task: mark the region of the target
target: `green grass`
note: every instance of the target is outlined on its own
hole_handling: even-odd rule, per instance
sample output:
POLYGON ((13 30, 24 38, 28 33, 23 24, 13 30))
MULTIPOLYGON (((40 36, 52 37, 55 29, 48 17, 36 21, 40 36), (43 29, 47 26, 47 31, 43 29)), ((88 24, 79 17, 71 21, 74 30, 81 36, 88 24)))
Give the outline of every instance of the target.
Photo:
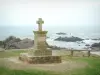
POLYGON ((20 53, 27 52, 27 50, 14 50, 16 51, 12 50, 7 50, 9 51, 5 50, 7 51, 2 52, 4 51, 0 52, 0 58, 3 58, 15 56, 19 56, 20 53))
MULTIPOLYGON (((72 60, 70 61, 84 62, 88 63, 88 66, 84 68, 80 69, 78 69, 70 71, 66 71, 62 73, 58 72, 58 73, 48 71, 36 70, 15 70, 9 69, 3 66, 0 67, 0 75, 100 75, 100 57, 73 57, 63 56, 63 59, 67 61, 72 60)), ((19 50, 13 51, 14 50, 10 51, 0 52, 0 58, 4 58, 8 57, 17 56, 21 53, 23 52, 27 52, 24 50, 19 50)))
POLYGON ((1 67, 0 68, 0 75, 56 75, 56 73, 54 73, 47 71, 34 70, 12 70, 7 68, 1 67))
POLYGON ((74 71, 65 72, 64 75, 67 75, 65 74, 70 75, 100 75, 100 57, 97 58, 93 57, 88 57, 90 58, 86 57, 79 57, 81 58, 77 57, 74 57, 66 59, 69 60, 80 62, 87 62, 88 64, 88 66, 86 68, 73 70, 74 71))

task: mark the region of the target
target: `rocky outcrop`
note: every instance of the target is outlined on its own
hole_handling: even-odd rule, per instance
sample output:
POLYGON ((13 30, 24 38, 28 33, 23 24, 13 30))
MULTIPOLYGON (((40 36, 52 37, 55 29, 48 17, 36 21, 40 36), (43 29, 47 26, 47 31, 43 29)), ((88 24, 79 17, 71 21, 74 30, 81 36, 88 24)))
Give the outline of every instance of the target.
POLYGON ((93 50, 97 50, 100 51, 100 42, 98 43, 96 43, 92 44, 90 48, 93 50))
POLYGON ((90 46, 92 47, 100 47, 100 41, 99 43, 95 43, 90 46))
POLYGON ((18 48, 22 49, 29 48, 33 46, 33 41, 31 39, 25 38, 27 39, 23 39, 23 40, 19 42, 15 42, 14 45, 18 48))
POLYGON ((29 48, 33 46, 34 42, 33 40, 27 38, 22 40, 19 38, 13 37, 15 36, 11 36, 9 37, 3 41, 1 42, 3 42, 2 47, 6 49, 22 49, 29 48))
POLYGON ((60 32, 55 34, 62 35, 66 35, 66 33, 60 32))
POLYGON ((91 39, 94 40, 100 40, 100 38, 96 38, 98 39, 91 39))
POLYGON ((80 39, 82 38, 71 36, 73 37, 59 37, 55 39, 55 41, 59 41, 72 42, 81 41, 85 39, 80 39))

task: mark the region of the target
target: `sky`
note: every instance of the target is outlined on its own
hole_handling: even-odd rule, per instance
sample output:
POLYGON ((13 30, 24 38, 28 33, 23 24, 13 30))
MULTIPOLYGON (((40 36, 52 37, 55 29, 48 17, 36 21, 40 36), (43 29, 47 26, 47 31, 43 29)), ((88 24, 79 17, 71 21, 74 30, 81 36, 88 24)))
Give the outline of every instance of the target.
POLYGON ((98 31, 100 30, 100 12, 100 0, 0 0, 0 27, 3 26, 24 26, 32 26, 36 28, 37 27, 36 22, 39 19, 37 18, 42 18, 44 21, 44 25, 43 23, 44 28, 53 28, 54 26, 55 30, 57 27, 69 28, 73 28, 72 29, 79 27, 81 29, 83 28, 88 30, 88 28, 94 29, 98 31))

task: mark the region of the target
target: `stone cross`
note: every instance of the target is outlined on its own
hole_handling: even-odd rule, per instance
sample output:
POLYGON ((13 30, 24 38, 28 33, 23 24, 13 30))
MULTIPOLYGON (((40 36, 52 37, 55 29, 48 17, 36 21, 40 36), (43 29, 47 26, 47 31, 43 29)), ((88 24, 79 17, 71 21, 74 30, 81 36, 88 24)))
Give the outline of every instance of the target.
POLYGON ((45 22, 41 19, 43 18, 39 18, 37 22, 38 26, 38 30, 41 31, 42 31, 42 24, 45 22))

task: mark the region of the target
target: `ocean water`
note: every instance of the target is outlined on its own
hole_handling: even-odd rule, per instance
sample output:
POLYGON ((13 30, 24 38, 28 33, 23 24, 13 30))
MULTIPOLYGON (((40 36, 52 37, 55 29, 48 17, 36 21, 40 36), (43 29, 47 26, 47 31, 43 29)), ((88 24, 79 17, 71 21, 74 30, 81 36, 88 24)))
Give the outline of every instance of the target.
MULTIPOLYGON (((48 32, 47 36, 50 36, 48 37, 53 36, 55 37, 55 33, 62 32, 64 32, 68 34, 67 36, 70 35, 76 36, 82 38, 92 38, 90 39, 95 38, 100 38, 100 32, 98 29, 96 32, 96 28, 94 31, 92 28, 92 30, 89 28, 85 29, 87 28, 81 28, 83 29, 78 28, 74 28, 74 30, 72 26, 71 28, 60 26, 48 26, 43 28, 45 29, 43 30, 47 30, 48 32)), ((32 26, 0 26, 0 40, 3 40, 9 36, 13 35, 14 36, 22 38, 29 38, 34 39, 33 36, 34 38, 33 30, 37 30, 37 27, 35 27, 31 25, 32 26)))
POLYGON ((28 37, 32 39, 33 35, 34 37, 33 32, 33 27, 27 27, 29 26, 26 27, 22 26, 24 27, 17 26, 19 27, 15 26, 17 27, 13 26, 0 26, 0 40, 3 40, 10 36, 14 36, 19 37, 23 39, 24 38, 28 38, 28 37))
MULTIPOLYGON (((91 45, 94 43, 96 43, 100 42, 100 40, 93 40, 91 39, 96 39, 100 38, 100 33, 99 31, 97 32, 89 30, 88 31, 88 32, 83 29, 83 30, 82 32, 76 29, 71 29, 63 27, 64 28, 58 27, 59 28, 53 27, 55 28, 49 27, 48 27, 44 28, 44 29, 48 30, 48 34, 46 35, 50 38, 47 39, 47 43, 50 45, 55 46, 62 47, 70 49, 76 49, 80 50, 85 49, 90 49, 84 45, 88 44, 91 45), (79 38, 86 39, 82 41, 85 43, 79 42, 69 42, 55 41, 53 40, 55 39, 60 36, 56 34, 57 33, 59 32, 63 32, 67 34, 65 35, 61 35, 62 37, 66 37, 67 35, 67 37, 70 36, 81 37, 79 38)), ((34 39, 34 35, 33 31, 37 30, 37 28, 32 26, 0 26, 0 40, 3 40, 10 36, 14 36, 18 37, 22 39, 27 38, 34 39)), ((100 54, 100 51, 99 53, 97 52, 94 54, 100 54)), ((93 51, 92 53, 94 53, 93 51)))
MULTIPOLYGON (((98 32, 92 31, 88 29, 88 33, 84 28, 83 31, 79 31, 79 29, 75 28, 77 29, 72 29, 74 28, 70 29, 65 27, 62 27, 62 28, 58 26, 57 28, 55 27, 51 27, 47 26, 49 27, 44 27, 44 29, 48 30, 47 36, 51 38, 46 39, 48 40, 47 41, 51 46, 51 44, 54 45, 65 47, 74 47, 75 48, 79 45, 80 41, 79 43, 73 42, 67 42, 66 44, 66 42, 52 41, 58 37, 60 36, 56 34, 56 33, 61 32, 63 32, 67 34, 65 35, 60 35, 63 37, 64 37, 68 36, 66 37, 70 36, 81 37, 79 38, 86 39, 82 42, 85 42, 85 44, 83 43, 80 44, 80 46, 84 46, 86 44, 90 44, 90 45, 96 42, 100 42, 97 40, 92 40, 90 39, 95 39, 100 38, 100 34, 98 30, 98 32), (89 39, 89 40, 85 40, 87 39, 89 39)), ((14 36, 18 37, 22 39, 27 38, 34 39, 34 35, 33 31, 36 31, 37 29, 37 27, 31 26, 0 26, 0 40, 3 40, 10 36, 14 36)))
MULTIPOLYGON (((88 39, 86 36, 77 35, 73 34, 68 33, 70 34, 67 33, 66 35, 61 35, 53 34, 50 36, 51 37, 47 39, 48 44, 51 45, 60 47, 64 48, 73 49, 80 49, 78 50, 85 49, 89 49, 89 46, 88 47, 86 46, 87 44, 90 45, 90 46, 95 43, 99 43, 100 41, 100 40, 92 40, 93 37, 89 37, 88 35, 88 39), (55 41, 53 40, 59 37, 67 37, 65 36, 69 37, 73 36, 83 38, 81 39, 85 39, 83 41, 71 42, 57 41, 55 41)), ((97 38, 96 36, 95 38, 97 38)))

